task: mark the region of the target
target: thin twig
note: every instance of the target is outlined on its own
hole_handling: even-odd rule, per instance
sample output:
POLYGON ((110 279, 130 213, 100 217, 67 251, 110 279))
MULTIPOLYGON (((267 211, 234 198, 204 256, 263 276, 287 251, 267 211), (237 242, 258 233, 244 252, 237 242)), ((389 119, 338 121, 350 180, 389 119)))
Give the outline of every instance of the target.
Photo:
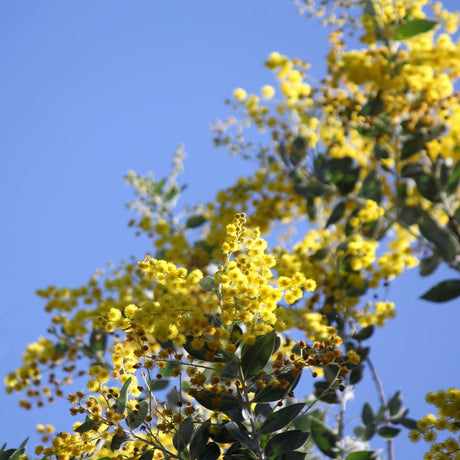
MULTIPOLYGON (((381 405, 384 407, 387 405, 383 388, 382 384, 374 367, 369 357, 366 360, 369 366, 374 381, 377 387, 378 392, 381 405)), ((388 460, 394 460, 393 441, 392 439, 387 439, 388 460)))

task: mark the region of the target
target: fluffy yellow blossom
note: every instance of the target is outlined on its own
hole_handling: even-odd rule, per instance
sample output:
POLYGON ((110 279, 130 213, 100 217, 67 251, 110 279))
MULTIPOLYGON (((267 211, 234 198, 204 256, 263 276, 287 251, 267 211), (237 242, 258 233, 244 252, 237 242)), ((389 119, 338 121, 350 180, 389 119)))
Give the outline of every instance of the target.
POLYGON ((242 101, 246 99, 247 98, 247 94, 245 90, 241 88, 237 88, 234 92, 233 94, 234 98, 240 101, 242 101))

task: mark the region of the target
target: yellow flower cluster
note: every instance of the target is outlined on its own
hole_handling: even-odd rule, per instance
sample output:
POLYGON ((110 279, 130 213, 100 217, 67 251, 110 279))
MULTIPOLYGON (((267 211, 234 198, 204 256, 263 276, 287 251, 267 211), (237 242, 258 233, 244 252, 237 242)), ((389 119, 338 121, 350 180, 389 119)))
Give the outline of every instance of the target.
POLYGON ((313 279, 309 279, 301 272, 296 272, 291 276, 280 276, 276 282, 271 269, 277 264, 274 255, 266 254, 267 244, 260 236, 260 230, 256 228, 250 232, 245 228, 246 218, 243 214, 237 214, 232 223, 227 226, 227 238, 223 245, 224 253, 228 256, 225 265, 221 267, 215 278, 220 287, 221 295, 219 301, 221 308, 223 325, 230 325, 237 321, 241 321, 246 326, 247 331, 242 338, 245 342, 250 343, 254 341, 256 336, 266 334, 274 328, 279 331, 286 329, 288 317, 286 309, 277 306, 284 296, 284 301, 288 304, 292 304, 304 297, 304 290, 313 291, 316 287, 316 283, 313 279), (242 250, 244 245, 245 251, 230 258, 231 254, 242 250))
POLYGON ((377 301, 373 306, 371 302, 366 302, 365 306, 358 314, 358 320, 361 326, 365 327, 373 324, 379 326, 383 326, 387 319, 393 319, 396 315, 395 306, 393 302, 385 301, 377 301))
POLYGON ((435 442, 437 439, 437 432, 446 431, 456 435, 460 430, 460 390, 456 388, 450 388, 448 391, 440 390, 437 392, 431 392, 426 395, 426 401, 436 407, 438 412, 437 416, 433 414, 428 414, 417 422, 417 429, 410 432, 409 436, 411 440, 417 441, 422 438, 427 442, 432 443, 429 450, 424 457, 425 460, 456 460, 460 458, 460 436, 451 436, 441 441, 435 442))

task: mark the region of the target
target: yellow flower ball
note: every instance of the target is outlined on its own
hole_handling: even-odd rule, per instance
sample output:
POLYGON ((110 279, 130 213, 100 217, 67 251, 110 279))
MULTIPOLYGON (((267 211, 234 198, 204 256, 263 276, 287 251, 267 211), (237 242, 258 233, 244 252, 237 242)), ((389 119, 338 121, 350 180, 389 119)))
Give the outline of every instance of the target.
POLYGON ((247 93, 244 89, 240 88, 236 88, 233 94, 233 95, 236 100, 243 101, 247 98, 247 93))

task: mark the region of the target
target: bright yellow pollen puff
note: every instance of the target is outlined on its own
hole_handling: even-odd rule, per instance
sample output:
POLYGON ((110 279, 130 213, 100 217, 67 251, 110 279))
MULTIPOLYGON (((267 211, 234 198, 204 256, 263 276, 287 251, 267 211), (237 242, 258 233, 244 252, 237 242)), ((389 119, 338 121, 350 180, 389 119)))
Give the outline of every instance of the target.
POLYGON ((233 94, 233 95, 236 100, 243 101, 247 98, 247 93, 244 89, 240 88, 236 88, 233 94))
POLYGON ((98 365, 91 367, 88 373, 91 376, 97 378, 100 382, 104 383, 108 381, 110 377, 110 373, 109 373, 108 369, 103 368, 99 365, 98 365))
POLYGON ((270 85, 266 85, 262 87, 261 92, 263 98, 267 100, 272 99, 275 94, 275 89, 270 85))
POLYGON ((127 318, 132 319, 133 319, 136 313, 139 309, 136 305, 132 304, 127 305, 124 310, 124 314, 127 318))
POLYGON ((350 363, 355 365, 359 363, 360 362, 360 358, 358 354, 353 350, 349 350, 347 353, 347 356, 350 363))
POLYGON ((108 314, 108 319, 111 321, 116 321, 120 319, 121 317, 121 313, 119 309, 115 308, 112 307, 109 311, 108 314))

